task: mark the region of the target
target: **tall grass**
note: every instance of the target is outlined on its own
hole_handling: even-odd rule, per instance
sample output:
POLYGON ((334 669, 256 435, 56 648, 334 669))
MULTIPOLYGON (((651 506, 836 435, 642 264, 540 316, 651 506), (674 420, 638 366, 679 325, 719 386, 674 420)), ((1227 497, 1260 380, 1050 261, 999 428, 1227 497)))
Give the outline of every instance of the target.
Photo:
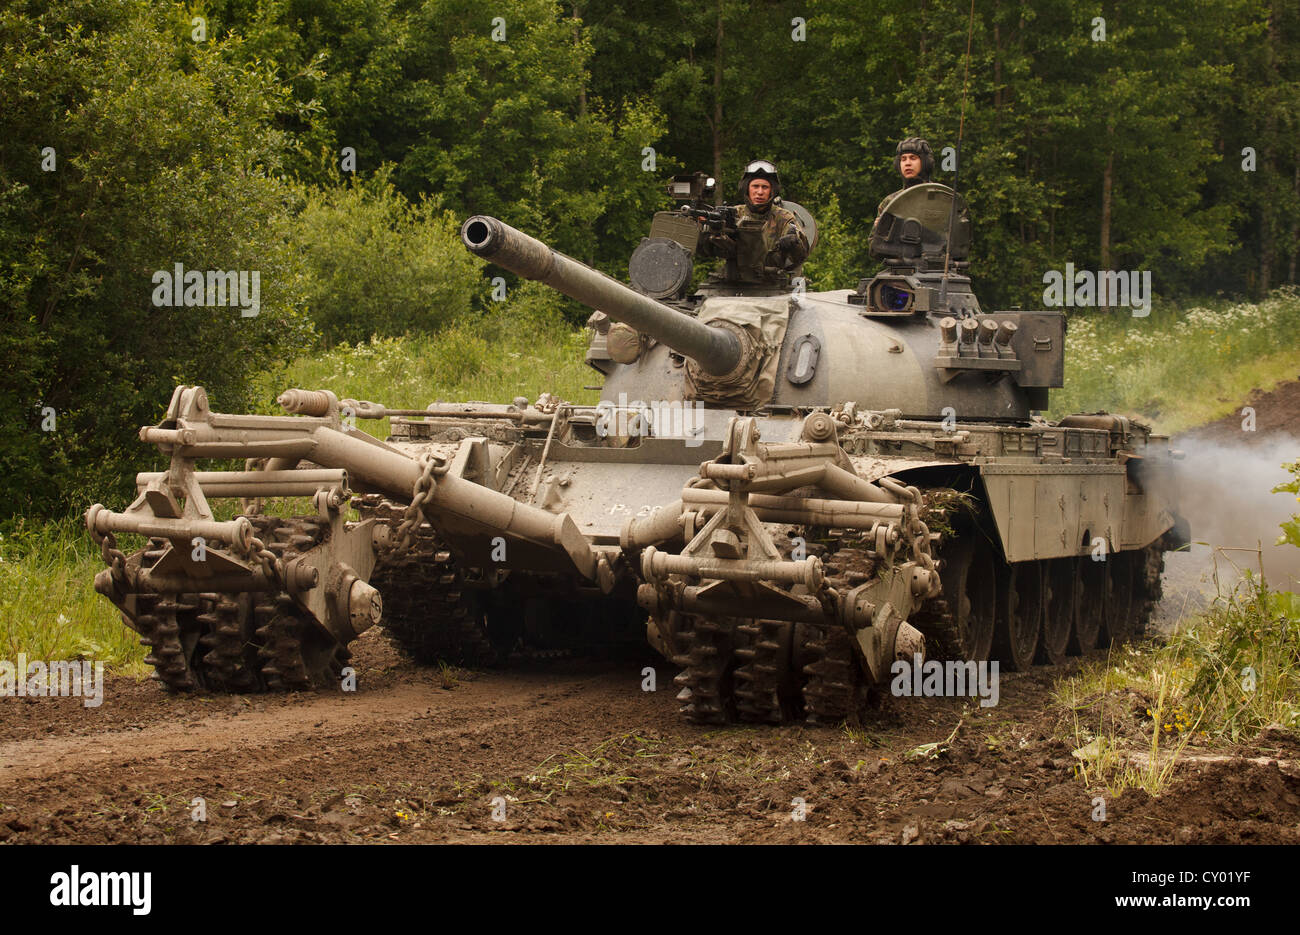
POLYGON ((1249 744, 1271 725, 1293 732, 1300 731, 1300 600, 1295 593, 1270 590, 1262 579, 1246 574, 1229 593, 1221 593, 1209 610, 1183 625, 1161 646, 1115 648, 1105 663, 1085 666, 1078 675, 1058 683, 1055 702, 1067 712, 1066 733, 1075 746, 1081 776, 1089 786, 1105 786, 1113 795, 1134 786, 1156 796, 1166 787, 1187 747, 1249 744))
POLYGON ((1159 303, 1146 318, 1079 313, 1070 318, 1066 341, 1065 388, 1051 391, 1050 417, 1102 409, 1135 415, 1171 434, 1226 416, 1256 388, 1265 390, 1300 373, 1300 349, 1293 337, 1300 328, 1300 292, 1293 285, 1278 289, 1260 303, 1205 302, 1186 309, 1159 303))
POLYGON ((0 658, 12 661, 22 652, 32 660, 95 659, 119 669, 143 673, 145 651, 134 632, 125 627, 116 608, 93 590, 93 578, 105 565, 98 550, 76 517, 59 522, 30 525, 19 521, 0 540, 0 658))

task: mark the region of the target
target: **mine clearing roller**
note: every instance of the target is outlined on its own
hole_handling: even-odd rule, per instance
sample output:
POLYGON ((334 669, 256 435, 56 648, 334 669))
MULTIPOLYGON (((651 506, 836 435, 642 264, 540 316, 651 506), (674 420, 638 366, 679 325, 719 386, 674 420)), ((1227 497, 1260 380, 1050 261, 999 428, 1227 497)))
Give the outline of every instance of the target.
POLYGON ((288 390, 279 398, 287 416, 215 414, 200 387, 178 387, 163 421, 140 432, 170 459, 168 471, 137 475, 138 498, 120 514, 94 505, 85 518, 109 565, 95 581, 149 648, 157 676, 172 690, 249 691, 304 688, 336 681, 354 637, 379 622, 417 661, 485 665, 514 655, 645 640, 679 667, 681 711, 698 724, 861 718, 898 659, 1000 660, 1016 670, 1138 635, 1159 596, 1163 552, 1185 543, 1167 439, 1121 416, 1097 413, 1044 421, 1048 388, 1062 384, 1065 324, 1060 312, 984 312, 970 288, 966 208, 949 188, 927 182, 888 200, 871 242, 885 269, 851 289, 805 294, 771 283, 725 282, 688 295, 697 227, 662 211, 633 258, 631 288, 490 217, 470 217, 461 230, 467 250, 521 276, 542 282, 594 309, 586 361, 605 381, 594 407, 553 399, 433 404, 423 409, 395 409, 322 391, 288 390), (310 497, 314 512, 290 518, 262 516, 252 507, 264 497, 310 497), (208 501, 224 497, 245 500, 244 516, 218 523, 208 501), (383 442, 356 429, 355 421, 388 417, 391 433, 383 442), (125 531, 149 537, 149 546, 125 557, 114 538, 125 531), (246 459, 245 471, 198 471, 198 460, 246 459))

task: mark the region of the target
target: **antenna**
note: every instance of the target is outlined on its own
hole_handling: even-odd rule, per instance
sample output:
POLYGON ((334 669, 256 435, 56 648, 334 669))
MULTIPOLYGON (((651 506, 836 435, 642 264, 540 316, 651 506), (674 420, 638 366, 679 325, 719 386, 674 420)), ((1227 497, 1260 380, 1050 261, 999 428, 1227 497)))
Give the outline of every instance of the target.
POLYGON ((953 183, 954 197, 951 203, 948 230, 945 245, 945 256, 944 269, 940 292, 940 305, 946 314, 946 294, 950 267, 951 247, 955 217, 955 212, 958 196, 958 185, 961 162, 961 147, 964 130, 964 112, 966 104, 969 74, 969 69, 975 0, 971 0, 970 16, 968 26, 968 40, 966 53, 963 92, 956 149, 956 163, 953 183))

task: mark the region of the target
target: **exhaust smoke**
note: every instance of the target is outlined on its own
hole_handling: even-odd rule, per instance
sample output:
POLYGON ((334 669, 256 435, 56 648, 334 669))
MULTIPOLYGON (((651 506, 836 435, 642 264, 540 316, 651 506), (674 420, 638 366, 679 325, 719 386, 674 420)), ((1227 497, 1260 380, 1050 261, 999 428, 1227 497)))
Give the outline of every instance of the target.
POLYGON ((1186 453, 1186 459, 1175 463, 1181 488, 1179 499, 1191 528, 1193 543, 1190 552, 1166 554, 1165 603, 1161 617, 1192 611, 1216 594, 1213 576, 1216 552, 1220 585, 1226 590, 1239 578, 1238 568, 1259 574, 1261 566, 1269 586, 1275 589, 1300 590, 1300 549, 1288 544, 1275 545, 1281 533, 1280 524, 1300 511, 1300 504, 1290 493, 1272 493, 1273 488, 1293 479, 1282 463, 1300 460, 1300 439, 1280 433, 1256 437, 1243 432, 1244 440, 1183 436, 1173 442, 1186 453))

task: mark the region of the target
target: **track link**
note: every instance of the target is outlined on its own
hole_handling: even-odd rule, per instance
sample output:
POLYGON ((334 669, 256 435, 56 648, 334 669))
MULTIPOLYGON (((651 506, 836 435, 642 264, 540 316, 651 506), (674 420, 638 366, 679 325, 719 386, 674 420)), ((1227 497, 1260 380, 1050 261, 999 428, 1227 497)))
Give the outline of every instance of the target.
POLYGON ((802 670, 807 679, 803 689, 803 696, 809 724, 830 725, 859 716, 866 699, 865 677, 857 660, 849 635, 842 627, 832 624, 809 625, 803 649, 809 660, 802 670))
MULTIPOLYGON (((416 532, 413 546, 403 554, 392 549, 382 552, 370 583, 384 595, 384 627, 397 644, 419 663, 432 664, 443 662, 472 666, 486 666, 498 663, 504 654, 493 645, 475 593, 448 548, 430 524, 422 523, 416 532)), ((372 518, 396 530, 402 521, 405 506, 374 494, 353 500, 363 520, 372 518)))
POLYGON ((735 705, 732 652, 735 638, 735 623, 730 617, 717 620, 694 616, 690 629, 685 635, 687 650, 673 661, 684 669, 674 680, 681 690, 676 697, 681 704, 680 712, 695 724, 724 724, 734 719, 735 705))
POLYGON ((788 693, 791 671, 791 624, 772 620, 749 620, 736 626, 736 647, 733 654, 743 663, 735 669, 734 680, 737 711, 742 721, 779 724, 792 714, 788 693))
POLYGON ((267 688, 261 669, 257 647, 248 631, 248 616, 252 607, 252 594, 205 594, 205 611, 196 618, 207 631, 198 641, 207 651, 202 660, 206 671, 207 687, 212 690, 234 693, 258 692, 267 688))

